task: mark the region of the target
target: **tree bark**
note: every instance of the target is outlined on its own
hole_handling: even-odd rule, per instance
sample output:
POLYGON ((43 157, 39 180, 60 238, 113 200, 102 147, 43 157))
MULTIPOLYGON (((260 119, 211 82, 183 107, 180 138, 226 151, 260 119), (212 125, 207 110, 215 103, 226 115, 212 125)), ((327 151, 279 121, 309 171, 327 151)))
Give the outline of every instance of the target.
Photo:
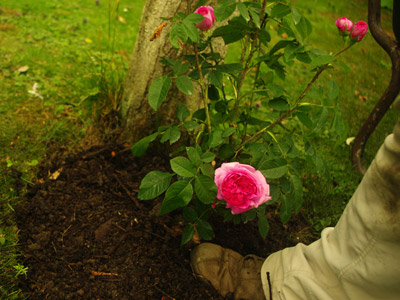
MULTIPOLYGON (((125 139, 130 142, 134 142, 154 131, 158 126, 168 124, 175 121, 175 116, 176 108, 178 103, 183 103, 190 109, 199 108, 200 102, 200 89, 198 88, 190 97, 183 94, 172 84, 171 88, 166 99, 156 113, 149 105, 147 97, 149 88, 154 79, 168 72, 168 68, 159 61, 164 57, 174 59, 181 53, 173 49, 169 42, 167 33, 171 26, 169 23, 164 29, 160 36, 152 41, 150 39, 157 27, 162 24, 168 22, 161 19, 161 17, 173 17, 179 12, 189 13, 193 12, 197 1, 179 0, 147 0, 143 10, 140 26, 130 65, 125 82, 125 89, 121 107, 121 113, 124 120, 124 125, 125 139)), ((216 46, 221 50, 223 45, 216 46)))

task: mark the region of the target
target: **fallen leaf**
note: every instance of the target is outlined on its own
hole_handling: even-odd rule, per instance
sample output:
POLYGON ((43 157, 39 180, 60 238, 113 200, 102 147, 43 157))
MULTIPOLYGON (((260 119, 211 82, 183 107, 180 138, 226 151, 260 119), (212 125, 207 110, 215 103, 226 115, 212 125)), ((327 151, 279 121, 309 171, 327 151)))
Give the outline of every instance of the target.
POLYGON ((23 66, 19 68, 18 67, 17 72, 22 73, 27 72, 29 68, 29 66, 23 66))
POLYGON ((349 145, 355 140, 355 137, 350 137, 346 139, 346 144, 349 145))
POLYGON ((60 175, 63 169, 62 167, 60 168, 51 174, 49 177, 50 180, 56 180, 60 175))
POLYGON ((126 24, 126 20, 121 16, 118 16, 118 21, 124 24, 126 24))
POLYGON ((31 90, 28 90, 28 93, 32 94, 37 97, 43 100, 43 96, 37 92, 38 83, 35 82, 33 85, 31 90))

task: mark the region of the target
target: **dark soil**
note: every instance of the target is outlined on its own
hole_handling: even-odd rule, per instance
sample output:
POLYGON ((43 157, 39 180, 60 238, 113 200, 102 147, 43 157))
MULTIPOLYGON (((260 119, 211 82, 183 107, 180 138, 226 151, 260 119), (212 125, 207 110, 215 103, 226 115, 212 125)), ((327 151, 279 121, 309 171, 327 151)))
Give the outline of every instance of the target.
MULTIPOLYGON (((57 162, 48 169, 41 172, 43 179, 31 188, 17 211, 17 217, 19 225, 22 262, 29 270, 27 278, 21 284, 24 294, 31 299, 103 299, 159 299, 223 299, 216 291, 196 278, 192 272, 189 261, 190 251, 196 245, 193 241, 181 248, 180 239, 184 223, 179 214, 156 216, 161 199, 139 202, 136 197, 141 178, 151 170, 167 170, 168 162, 158 157, 134 158, 130 153, 115 146, 106 146, 93 149, 62 162, 57 162)), ((296 215, 289 224, 283 226, 273 210, 267 213, 272 227, 266 241, 260 237, 256 224, 236 225, 225 223, 217 216, 211 217, 216 236, 212 242, 231 248, 245 255, 250 253, 265 257, 273 252, 301 241, 310 242, 304 232, 308 225, 302 217, 296 215)))

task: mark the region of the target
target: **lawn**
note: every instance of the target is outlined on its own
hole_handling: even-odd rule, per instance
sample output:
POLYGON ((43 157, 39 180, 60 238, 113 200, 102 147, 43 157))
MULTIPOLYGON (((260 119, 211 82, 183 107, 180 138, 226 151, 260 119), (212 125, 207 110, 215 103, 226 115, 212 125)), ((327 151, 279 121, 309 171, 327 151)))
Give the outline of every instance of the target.
MULTIPOLYGON (((28 272, 18 259, 18 231, 13 216, 14 206, 25 192, 28 185, 35 182, 38 165, 52 159, 56 155, 72 153, 101 142, 105 139, 97 137, 95 117, 103 113, 112 105, 103 95, 122 83, 133 48, 144 0, 98 1, 90 0, 74 1, 14 0, 2 0, 0 6, 0 217, 0 299, 19 299, 17 278, 28 272)), ((349 126, 349 137, 354 136, 380 97, 389 82, 391 64, 386 54, 368 33, 365 39, 345 53, 340 58, 348 67, 338 66, 322 75, 317 84, 323 85, 333 78, 338 84, 343 115, 349 126)), ((329 135, 318 138, 319 149, 331 170, 329 179, 312 174, 306 174, 305 213, 316 233, 325 226, 334 224, 361 178, 351 167, 350 157, 351 147, 344 143, 337 146, 329 135)), ((335 52, 340 49, 341 41, 333 22, 339 17, 346 16, 354 20, 367 20, 367 1, 329 1, 303 0, 293 2, 312 23, 313 29, 309 42, 327 52, 335 52)), ((366 148, 366 162, 370 162, 387 134, 391 132, 396 116, 391 109, 370 139, 366 148)), ((311 71, 299 65, 288 77, 287 86, 288 92, 296 96, 312 76, 311 71)), ((382 10, 382 26, 389 31, 391 27, 391 10, 382 10)), ((237 49, 231 47, 227 59, 233 59, 237 54, 237 49)), ((104 135, 112 135, 112 131, 106 131, 104 135)))

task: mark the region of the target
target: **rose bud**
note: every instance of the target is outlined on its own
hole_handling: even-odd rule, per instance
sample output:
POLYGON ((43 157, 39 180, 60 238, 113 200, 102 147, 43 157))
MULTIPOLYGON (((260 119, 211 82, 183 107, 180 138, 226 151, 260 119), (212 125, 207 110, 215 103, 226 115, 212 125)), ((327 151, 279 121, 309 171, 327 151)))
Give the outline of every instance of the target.
POLYGON ((343 17, 336 20, 335 24, 339 30, 342 35, 346 35, 350 33, 352 28, 353 28, 353 22, 345 17, 343 17))
POLYGON ((351 34, 352 41, 353 40, 359 42, 362 40, 368 31, 368 25, 367 23, 363 21, 360 21, 356 23, 351 34))
POLYGON ((200 15, 204 16, 204 18, 202 22, 196 24, 196 25, 200 30, 205 31, 210 29, 215 21, 214 10, 211 6, 201 6, 197 8, 194 13, 200 14, 200 15))

